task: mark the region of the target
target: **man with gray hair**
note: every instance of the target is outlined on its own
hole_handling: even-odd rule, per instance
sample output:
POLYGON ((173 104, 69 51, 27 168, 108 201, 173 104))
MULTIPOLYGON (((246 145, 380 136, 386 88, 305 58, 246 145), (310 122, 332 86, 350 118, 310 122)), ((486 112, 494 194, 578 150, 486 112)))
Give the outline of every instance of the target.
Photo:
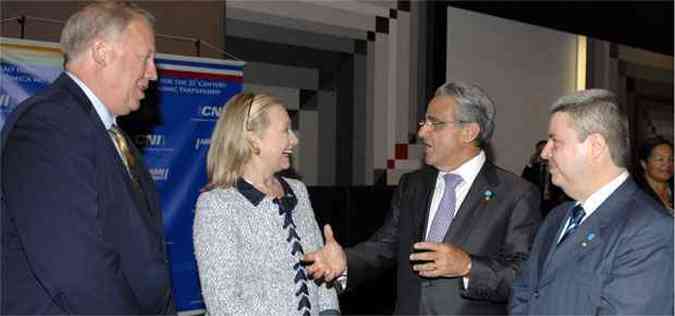
POLYGON ((0 147, 2 191, 2 296, 0 314, 175 314, 158 197, 151 178, 144 166, 138 151, 116 124, 116 117, 137 110, 150 81, 156 79, 153 19, 149 13, 133 5, 107 1, 88 5, 70 17, 63 29, 61 41, 65 54, 65 72, 45 90, 21 103, 9 116, 3 128, 0 147))
POLYGON ((479 87, 451 81, 438 88, 427 109, 424 120, 420 121, 418 134, 424 145, 425 167, 402 176, 391 203, 391 210, 385 223, 370 239, 344 251, 334 238, 329 225, 324 228, 326 243, 324 248, 305 256, 312 277, 330 280, 337 278, 339 286, 352 288, 365 281, 372 273, 397 264, 397 297, 396 314, 453 315, 476 314, 506 314, 511 283, 521 262, 526 258, 540 220, 540 196, 535 186, 516 175, 497 167, 487 160, 483 148, 488 144, 494 128, 495 109, 493 103, 479 87))
POLYGON ((552 210, 538 232, 530 256, 513 285, 511 312, 515 315, 538 315, 547 314, 570 315, 621 315, 673 314, 673 219, 661 204, 642 192, 626 170, 630 154, 628 123, 611 92, 605 90, 593 89, 578 92, 561 98, 553 105, 549 128, 549 139, 540 156, 548 161, 553 183, 563 189, 575 201, 563 204, 552 210))

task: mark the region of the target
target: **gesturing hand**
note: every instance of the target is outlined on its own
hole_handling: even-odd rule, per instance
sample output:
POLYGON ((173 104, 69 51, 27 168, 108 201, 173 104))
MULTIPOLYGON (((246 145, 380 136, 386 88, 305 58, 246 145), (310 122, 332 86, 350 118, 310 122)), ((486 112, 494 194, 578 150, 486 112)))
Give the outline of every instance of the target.
POLYGON ((427 261, 429 262, 413 264, 413 270, 418 272, 421 277, 455 277, 468 275, 471 267, 471 260, 468 254, 463 250, 453 245, 443 243, 431 242, 419 242, 414 245, 415 250, 426 250, 428 251, 411 254, 410 261, 427 261))
POLYGON ((324 225, 324 235, 326 242, 323 248, 316 251, 308 253, 303 256, 303 261, 307 262, 308 266, 306 268, 312 278, 317 279, 322 279, 328 282, 332 281, 345 271, 346 267, 346 256, 344 250, 337 242, 334 237, 330 225, 324 225))

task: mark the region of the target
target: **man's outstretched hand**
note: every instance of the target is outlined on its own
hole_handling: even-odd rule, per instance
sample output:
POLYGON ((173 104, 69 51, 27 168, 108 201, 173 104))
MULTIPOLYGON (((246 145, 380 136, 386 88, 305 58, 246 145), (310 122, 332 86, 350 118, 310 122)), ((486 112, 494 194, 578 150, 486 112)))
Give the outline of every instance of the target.
POLYGON ((325 245, 319 250, 305 254, 302 260, 307 263, 306 268, 312 278, 320 280, 322 279, 327 282, 331 282, 345 271, 346 267, 346 255, 342 247, 337 242, 334 237, 333 232, 330 225, 324 225, 324 231, 325 245))

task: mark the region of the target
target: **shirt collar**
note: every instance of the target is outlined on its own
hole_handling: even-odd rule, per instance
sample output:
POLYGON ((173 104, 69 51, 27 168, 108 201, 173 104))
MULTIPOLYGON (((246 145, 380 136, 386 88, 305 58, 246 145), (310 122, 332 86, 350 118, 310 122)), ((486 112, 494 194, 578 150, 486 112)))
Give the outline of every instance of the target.
MULTIPOLYGON (((235 184, 235 188, 252 204, 257 207, 264 198, 265 194, 256 188, 242 177, 239 177, 235 184)), ((291 189, 289 184, 281 177, 277 177, 284 190, 284 196, 289 196, 294 195, 291 189)))
POLYGON ((116 123, 115 117, 110 111, 96 95, 91 91, 87 85, 83 82, 74 74, 66 71, 65 73, 82 89, 85 94, 92 104, 96 112, 104 125, 106 129, 110 129, 110 127, 116 123))
POLYGON ((472 184, 475 179, 486 161, 486 156, 483 150, 481 150, 478 155, 465 162, 454 170, 448 172, 439 170, 438 178, 442 178, 444 176, 449 173, 455 174, 461 176, 462 180, 461 186, 465 183, 472 184))
POLYGON ((625 169, 622 173, 589 196, 586 200, 580 203, 583 207, 587 217, 592 213, 613 193, 617 190, 620 185, 624 183, 627 178, 628 178, 629 174, 625 169))

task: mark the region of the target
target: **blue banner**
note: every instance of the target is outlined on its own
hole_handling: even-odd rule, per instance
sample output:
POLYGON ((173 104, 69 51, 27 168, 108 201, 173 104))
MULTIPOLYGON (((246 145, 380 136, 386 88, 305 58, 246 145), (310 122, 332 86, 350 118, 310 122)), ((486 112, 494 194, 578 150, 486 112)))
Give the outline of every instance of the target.
POLYGON ((1 69, 0 84, 0 129, 4 124, 6 117, 20 102, 44 88, 51 82, 56 79, 63 69, 63 54, 61 48, 55 44, 25 40, 19 40, 0 37, 0 65, 1 69))
MULTIPOLYGON (((163 55, 159 55, 156 59, 159 75, 159 79, 156 85, 160 116, 160 124, 153 127, 150 133, 133 135, 135 143, 144 149, 144 157, 162 198, 162 205, 174 286, 178 310, 183 311, 203 309, 204 305, 201 295, 192 239, 192 231, 195 203, 201 189, 206 183, 206 156, 210 142, 211 134, 224 105, 230 97, 242 90, 242 71, 243 63, 239 62, 163 55)), ((151 122, 140 122, 140 127, 148 127, 151 122)))
MULTIPOLYGON (((126 117, 118 118, 120 124, 143 152, 144 160, 160 194, 175 296, 178 310, 187 314, 203 311, 205 307, 202 299, 192 241, 192 229, 195 203, 201 188, 206 184, 206 156, 212 131, 224 105, 230 97, 242 90, 244 62, 158 54, 155 60, 160 78, 149 88, 140 110, 126 117)), ((63 55, 57 44, 4 38, 0 38, 0 61, 2 68, 2 80, 0 84, 0 128, 4 123, 6 115, 24 99, 44 88, 62 72, 63 55)))

